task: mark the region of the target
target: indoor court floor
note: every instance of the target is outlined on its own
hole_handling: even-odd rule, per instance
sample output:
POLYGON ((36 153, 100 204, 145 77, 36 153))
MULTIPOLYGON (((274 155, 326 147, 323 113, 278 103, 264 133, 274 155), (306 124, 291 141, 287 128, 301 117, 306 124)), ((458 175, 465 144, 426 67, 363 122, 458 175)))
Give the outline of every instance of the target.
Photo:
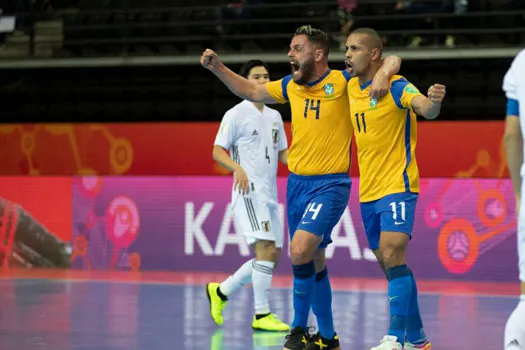
MULTIPOLYGON (((211 320, 204 286, 207 281, 223 279, 225 274, 201 273, 154 273, 68 271, 0 270, 0 350, 81 350, 145 349, 150 350, 217 350, 280 349, 285 333, 254 332, 251 328, 253 313, 251 288, 245 288, 231 298, 225 310, 225 324, 220 330, 211 320)), ((420 281, 420 303, 426 329, 434 350, 453 350, 502 349, 504 323, 518 301, 519 284, 515 283, 469 283, 458 281, 420 281)), ((343 350, 367 350, 381 339, 387 329, 388 315, 388 301, 385 282, 381 280, 332 278, 334 318, 343 350)), ((275 276, 271 304, 274 312, 287 322, 292 320, 292 296, 290 292, 291 276, 275 276)))

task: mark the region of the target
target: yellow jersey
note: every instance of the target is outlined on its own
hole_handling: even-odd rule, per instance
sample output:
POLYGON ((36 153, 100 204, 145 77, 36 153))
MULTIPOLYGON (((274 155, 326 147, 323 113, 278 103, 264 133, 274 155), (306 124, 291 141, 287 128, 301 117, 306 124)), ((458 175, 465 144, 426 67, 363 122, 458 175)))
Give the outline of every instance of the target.
POLYGON ((411 102, 414 97, 422 94, 402 76, 394 75, 390 80, 390 92, 378 101, 369 97, 371 81, 361 87, 358 78, 352 78, 348 83, 348 95, 351 106, 352 122, 356 141, 358 162, 360 175, 359 190, 361 202, 368 202, 377 200, 390 194, 406 192, 419 193, 419 173, 416 161, 415 152, 417 137, 416 115, 412 109, 411 102))
POLYGON ((328 70, 320 79, 310 84, 300 85, 294 83, 291 74, 277 81, 273 81, 266 84, 266 88, 270 96, 280 103, 290 102, 292 125, 292 139, 288 159, 288 167, 291 172, 300 175, 318 175, 344 173, 348 172, 350 168, 350 150, 352 134, 352 127, 350 117, 350 111, 346 89, 350 76, 347 71, 333 70, 328 70))

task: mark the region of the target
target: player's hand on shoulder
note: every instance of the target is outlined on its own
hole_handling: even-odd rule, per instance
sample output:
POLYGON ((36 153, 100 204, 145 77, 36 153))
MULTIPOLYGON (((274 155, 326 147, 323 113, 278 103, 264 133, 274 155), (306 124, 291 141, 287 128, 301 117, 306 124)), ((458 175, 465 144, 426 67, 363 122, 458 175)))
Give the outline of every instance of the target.
POLYGON ((438 84, 434 84, 428 89, 428 93, 427 95, 431 102, 436 103, 441 103, 444 98, 446 94, 446 86, 444 85, 438 84))
POLYGON ((249 181, 247 176, 245 172, 242 168, 243 167, 238 167, 234 172, 234 190, 238 190, 240 194, 244 195, 249 193, 249 181))
POLYGON ((382 74, 376 74, 373 79, 372 82, 370 92, 370 98, 378 100, 388 93, 389 87, 389 77, 386 76, 382 74))
POLYGON ((219 57, 214 51, 210 49, 206 49, 201 56, 201 60, 200 61, 202 66, 210 70, 213 70, 218 68, 222 63, 219 57))

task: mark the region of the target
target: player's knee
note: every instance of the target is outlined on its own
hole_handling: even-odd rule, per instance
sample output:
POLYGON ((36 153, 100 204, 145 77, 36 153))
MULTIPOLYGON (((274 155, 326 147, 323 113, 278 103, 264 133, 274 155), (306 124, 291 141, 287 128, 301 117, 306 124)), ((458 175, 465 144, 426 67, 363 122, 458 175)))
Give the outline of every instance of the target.
MULTIPOLYGON (((320 272, 324 270, 326 265, 325 264, 325 255, 320 253, 315 253, 313 258, 316 272, 320 272)), ((320 250, 317 252, 321 252, 324 250, 320 250)))
POLYGON ((395 246, 390 245, 383 248, 381 252, 381 256, 380 263, 384 270, 393 267, 400 265, 405 263, 405 253, 403 248, 395 246))
POLYGON ((293 265, 300 265, 308 263, 313 260, 313 257, 307 246, 303 244, 299 244, 292 242, 290 246, 290 257, 293 265))
POLYGON ((276 248, 276 252, 275 259, 273 260, 275 264, 275 268, 277 268, 278 265, 280 260, 281 250, 283 249, 279 248, 276 248))
POLYGON ((275 245, 275 242, 271 241, 261 240, 256 243, 256 259, 258 260, 273 261, 277 263, 278 257, 278 250, 275 245))

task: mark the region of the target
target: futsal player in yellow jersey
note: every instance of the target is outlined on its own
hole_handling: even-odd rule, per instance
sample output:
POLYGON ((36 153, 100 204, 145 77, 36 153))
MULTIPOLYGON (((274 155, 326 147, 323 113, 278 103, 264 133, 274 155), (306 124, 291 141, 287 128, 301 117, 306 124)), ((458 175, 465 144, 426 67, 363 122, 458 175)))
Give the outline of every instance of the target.
MULTIPOLYGON (((330 235, 333 228, 338 222, 348 203, 351 185, 349 176, 352 129, 347 91, 347 81, 352 77, 347 71, 330 70, 328 63, 329 40, 326 33, 308 26, 298 28, 292 39, 288 55, 293 73, 282 79, 262 85, 255 85, 226 68, 212 50, 206 50, 201 57, 201 64, 210 70, 226 84, 229 89, 241 98, 268 103, 290 103, 292 114, 292 141, 288 158, 290 173, 287 188, 287 212, 289 231, 291 236, 290 253, 294 274, 293 303, 295 312, 291 333, 287 336, 283 349, 294 350, 333 350, 340 349, 338 337, 334 329, 331 304, 332 294, 325 262, 325 248, 331 242, 330 235), (307 331, 307 323, 310 306, 317 318, 319 333, 310 338, 307 331)), ((388 78, 399 71, 400 59, 395 56, 386 59, 373 84, 372 96, 379 97, 387 92, 388 78)))
POLYGON ((354 77, 349 81, 347 90, 351 107, 352 123, 356 140, 360 177, 360 198, 362 219, 370 247, 374 252, 389 281, 388 292, 390 303, 390 326, 387 334, 373 350, 431 349, 431 345, 425 335, 418 305, 417 288, 413 274, 406 265, 405 252, 412 233, 416 206, 419 190, 419 175, 415 155, 415 150, 417 137, 416 116, 420 115, 428 119, 432 119, 438 116, 445 93, 445 87, 437 84, 430 87, 427 98, 420 93, 416 87, 400 76, 390 77, 390 93, 379 99, 371 98, 368 92, 371 80, 377 73, 380 66, 383 45, 380 37, 374 30, 367 28, 360 28, 351 33, 347 40, 346 64, 352 67, 354 77))

